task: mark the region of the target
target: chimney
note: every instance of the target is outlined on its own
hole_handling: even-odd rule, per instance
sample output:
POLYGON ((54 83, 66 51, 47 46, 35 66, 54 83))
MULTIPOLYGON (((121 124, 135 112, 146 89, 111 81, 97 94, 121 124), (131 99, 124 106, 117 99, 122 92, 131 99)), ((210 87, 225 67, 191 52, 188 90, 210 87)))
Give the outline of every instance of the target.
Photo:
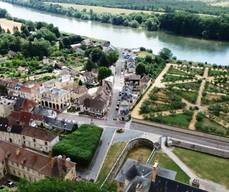
POLYGON ((156 178, 157 174, 158 176, 159 163, 156 161, 153 165, 152 169, 151 178, 152 182, 155 182, 156 178))

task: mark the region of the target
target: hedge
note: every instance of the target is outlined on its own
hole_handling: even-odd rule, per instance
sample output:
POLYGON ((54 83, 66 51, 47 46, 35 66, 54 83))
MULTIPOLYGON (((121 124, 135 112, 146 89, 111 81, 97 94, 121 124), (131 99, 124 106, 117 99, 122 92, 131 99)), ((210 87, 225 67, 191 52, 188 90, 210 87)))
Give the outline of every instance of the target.
POLYGON ((64 155, 67 157, 71 158, 71 160, 83 166, 88 166, 90 163, 99 144, 103 129, 94 125, 89 125, 85 124, 80 126, 77 130, 67 135, 58 143, 53 147, 53 155, 64 155))

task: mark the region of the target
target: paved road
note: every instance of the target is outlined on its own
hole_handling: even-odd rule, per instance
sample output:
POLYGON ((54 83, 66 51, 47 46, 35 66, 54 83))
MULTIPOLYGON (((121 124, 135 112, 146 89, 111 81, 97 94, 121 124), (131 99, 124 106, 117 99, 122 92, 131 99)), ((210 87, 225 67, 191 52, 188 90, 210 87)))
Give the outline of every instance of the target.
POLYGON ((113 121, 113 118, 116 117, 117 117, 117 113, 116 109, 117 101, 119 96, 119 92, 120 92, 124 84, 124 75, 121 74, 121 73, 124 63, 123 59, 121 57, 121 53, 119 59, 116 63, 114 79, 114 83, 112 91, 113 91, 111 103, 107 116, 107 120, 109 121, 113 121))
POLYGON ((213 139, 205 138, 200 136, 192 135, 180 132, 169 130, 163 128, 155 127, 149 125, 145 125, 137 123, 133 123, 132 121, 130 128, 130 129, 137 130, 145 132, 157 134, 171 137, 188 141, 195 143, 204 145, 221 149, 228 150, 229 152, 229 139, 227 143, 225 142, 218 141, 213 139))

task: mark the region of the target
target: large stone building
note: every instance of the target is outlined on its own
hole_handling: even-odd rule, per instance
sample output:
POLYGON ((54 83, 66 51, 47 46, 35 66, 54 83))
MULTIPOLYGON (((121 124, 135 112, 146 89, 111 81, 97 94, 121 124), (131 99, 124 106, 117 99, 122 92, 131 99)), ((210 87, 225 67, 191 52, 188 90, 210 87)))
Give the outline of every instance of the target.
POLYGON ((76 168, 75 163, 71 162, 69 158, 66 158, 61 156, 52 158, 52 157, 24 148, 19 147, 13 144, 0 141, 0 179, 7 175, 11 175, 31 181, 37 181, 45 178, 46 177, 54 177, 67 180, 75 180, 76 176, 76 168))
POLYGON ((43 107, 52 109, 57 111, 61 111, 65 109, 69 106, 70 106, 71 100, 71 92, 67 90, 56 88, 45 88, 42 92, 41 94, 42 96, 40 103, 43 107))
POLYGON ((53 146, 57 143, 59 142, 59 136, 49 132, 48 130, 35 127, 29 127, 25 126, 25 127, 22 126, 17 124, 11 125, 9 124, 8 119, 4 118, 0 118, 0 140, 3 141, 30 148, 39 151, 45 152, 47 153, 51 151, 53 146))

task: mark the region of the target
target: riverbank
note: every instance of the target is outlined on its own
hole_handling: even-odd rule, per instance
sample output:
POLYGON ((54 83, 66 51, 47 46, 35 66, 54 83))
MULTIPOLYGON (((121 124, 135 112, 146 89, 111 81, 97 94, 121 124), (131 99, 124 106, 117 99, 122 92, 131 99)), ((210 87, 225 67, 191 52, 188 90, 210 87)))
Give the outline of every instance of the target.
POLYGON ((229 19, 225 16, 218 16, 221 18, 211 17, 207 16, 207 17, 189 13, 190 12, 172 12, 166 13, 162 15, 156 14, 150 13, 152 14, 141 13, 123 14, 101 13, 97 13, 92 11, 79 10, 70 8, 65 8, 58 4, 51 4, 47 3, 37 2, 16 1, 12 2, 9 0, 3 0, 1 1, 12 3, 18 5, 52 13, 69 16, 84 20, 98 21, 98 22, 121 26, 126 26, 134 28, 143 28, 148 31, 169 31, 175 34, 180 35, 187 36, 191 36, 199 38, 216 40, 225 41, 229 41, 229 36, 227 32, 229 28, 226 24, 229 23, 229 19), (218 26, 216 31, 214 26, 218 26))
POLYGON ((62 31, 65 32, 93 38, 98 39, 109 41, 116 47, 123 48, 133 48, 144 47, 152 50, 154 54, 160 53, 158 52, 165 47, 169 48, 173 53, 179 60, 184 60, 207 63, 222 65, 228 65, 229 57, 229 43, 224 42, 204 40, 193 38, 178 36, 172 34, 161 32, 150 32, 143 30, 126 27, 107 24, 97 22, 93 21, 84 21, 70 17, 66 16, 62 16, 45 12, 43 12, 3 2, 0 1, 0 7, 6 9, 11 16, 17 18, 21 19, 28 20, 28 14, 30 20, 34 22, 44 22, 51 23, 62 31))

